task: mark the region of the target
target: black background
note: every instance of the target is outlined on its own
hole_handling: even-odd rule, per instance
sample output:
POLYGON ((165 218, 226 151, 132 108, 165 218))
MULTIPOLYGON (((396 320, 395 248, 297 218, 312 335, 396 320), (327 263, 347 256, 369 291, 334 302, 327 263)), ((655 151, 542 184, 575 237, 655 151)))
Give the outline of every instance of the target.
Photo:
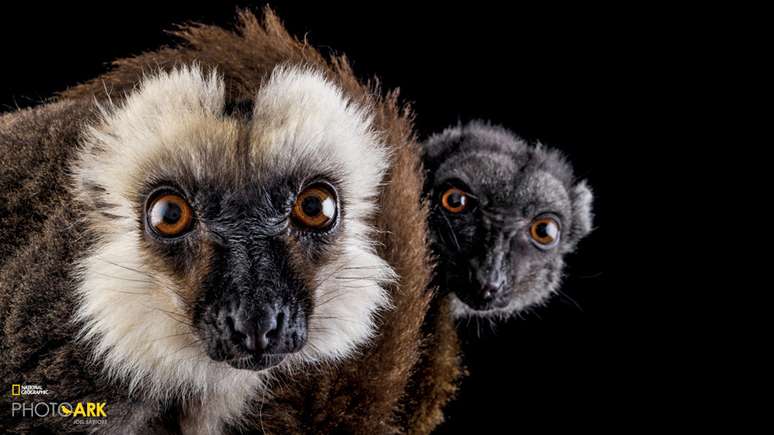
MULTIPOLYGON (((447 421, 437 433, 515 433, 527 426, 580 426, 637 427, 670 411, 674 397, 660 397, 658 404, 646 402, 645 391, 652 391, 657 367, 669 363, 668 350, 647 356, 640 350, 647 329, 659 329, 658 320, 637 327, 647 295, 639 287, 640 276, 630 276, 627 286, 614 278, 620 264, 639 260, 619 248, 632 241, 622 222, 627 220, 626 198, 635 185, 619 175, 640 164, 648 138, 645 133, 669 107, 653 110, 662 83, 658 80, 679 50, 661 52, 665 29, 643 11, 580 8, 540 10, 526 7, 513 9, 476 2, 463 8, 447 5, 435 9, 364 2, 354 5, 273 3, 274 7, 293 35, 306 35, 314 46, 348 55, 361 79, 379 76, 386 88, 400 87, 403 100, 411 102, 417 115, 416 126, 421 138, 450 124, 480 118, 500 123, 531 141, 538 141, 565 150, 580 176, 587 178, 595 193, 596 228, 570 259, 562 292, 547 305, 511 321, 494 325, 473 322, 462 326, 468 375, 456 400, 447 408, 447 421)), ((228 25, 233 22, 236 5, 248 6, 247 2, 221 2, 203 6, 157 2, 143 6, 134 3, 110 10, 83 6, 55 9, 34 4, 22 11, 3 11, 0 32, 3 50, 1 111, 37 104, 55 92, 105 72, 111 60, 175 42, 164 30, 187 20, 228 25)))

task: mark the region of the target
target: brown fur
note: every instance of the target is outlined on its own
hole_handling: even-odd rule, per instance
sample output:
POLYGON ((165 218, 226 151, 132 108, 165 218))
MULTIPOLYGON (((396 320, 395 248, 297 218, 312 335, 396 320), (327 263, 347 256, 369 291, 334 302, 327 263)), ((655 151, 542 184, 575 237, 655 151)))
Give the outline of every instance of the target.
MULTIPOLYGON (((75 309, 74 290, 77 283, 73 271, 73 262, 90 248, 92 235, 86 233, 79 217, 84 212, 76 208, 68 186, 67 164, 71 162, 78 148, 79 131, 84 122, 94 117, 93 102, 72 100, 4 115, 0 119, 0 153, 3 157, 3 166, 0 172, 0 203, 4 212, 0 219, 0 321, 0 376, 6 390, 11 383, 41 384, 50 391, 45 401, 103 401, 109 397, 111 415, 133 415, 140 421, 145 409, 136 409, 121 390, 101 379, 99 370, 88 362, 89 347, 72 344, 78 327, 69 321, 75 309)), ((54 433, 79 432, 83 429, 60 417, 40 419, 11 417, 11 396, 3 394, 3 411, 0 415, 0 428, 6 433, 28 433, 43 426, 54 433)), ((132 425, 118 419, 114 423, 132 425)))
MULTIPOLYGON (((1 351, 11 357, 11 364, 0 370, 3 380, 51 384, 41 365, 47 362, 33 355, 18 354, 27 342, 43 356, 52 353, 60 366, 70 358, 81 362, 85 350, 64 346, 59 351, 49 352, 44 337, 16 337, 10 329, 36 322, 21 313, 37 305, 41 286, 57 286, 62 301, 46 301, 61 305, 59 315, 72 309, 67 292, 72 290, 71 259, 87 246, 69 242, 72 232, 63 232, 59 225, 78 225, 64 184, 64 168, 76 149, 77 127, 71 119, 89 119, 88 100, 106 98, 105 90, 115 100, 132 89, 144 73, 196 61, 205 67, 217 67, 227 82, 227 101, 251 100, 269 73, 278 64, 312 64, 326 73, 327 77, 340 85, 353 100, 374 107, 375 123, 392 153, 390 170, 380 197, 381 211, 373 223, 381 231, 379 252, 400 276, 399 282, 390 288, 394 309, 382 314, 378 334, 372 345, 345 363, 313 373, 298 373, 280 380, 271 399, 261 405, 256 397, 255 417, 248 426, 256 432, 277 433, 429 433, 442 419, 442 407, 454 393, 456 380, 460 374, 456 334, 444 303, 431 302, 432 293, 428 291, 430 268, 426 243, 426 207, 419 206, 422 185, 418 147, 414 137, 409 109, 400 106, 395 91, 382 98, 378 84, 364 85, 357 80, 344 56, 327 60, 305 42, 290 37, 274 14, 268 9, 261 24, 252 13, 240 12, 237 32, 199 24, 182 27, 175 33, 185 41, 181 47, 167 48, 115 62, 115 69, 101 77, 63 92, 56 104, 2 117, 0 143, 4 168, 0 177, 0 237, 0 297, 3 301, 0 317, 4 330, 1 351), (32 123, 25 143, 14 138, 25 121, 32 123), (41 259, 39 250, 50 250, 53 244, 64 252, 47 253, 55 258, 41 259), (12 283, 22 277, 34 277, 45 282, 12 283), (81 108, 80 118, 64 108, 68 104, 81 108), (40 200, 48 195, 66 206, 40 200), (48 273, 58 275, 54 283, 45 283, 48 273), (37 274, 18 270, 38 265, 37 274), (43 155, 34 154, 36 143, 43 155)), ((120 389, 96 383, 84 388, 91 394, 120 394, 120 389)), ((74 331, 64 328, 51 333, 60 340, 70 340, 74 331)), ((76 375, 65 366, 50 372, 55 377, 76 375)), ((80 394, 70 389, 63 379, 60 386, 69 393, 80 394)), ((94 370, 80 375, 99 377, 94 370)), ((89 367, 85 362, 75 367, 89 367)))

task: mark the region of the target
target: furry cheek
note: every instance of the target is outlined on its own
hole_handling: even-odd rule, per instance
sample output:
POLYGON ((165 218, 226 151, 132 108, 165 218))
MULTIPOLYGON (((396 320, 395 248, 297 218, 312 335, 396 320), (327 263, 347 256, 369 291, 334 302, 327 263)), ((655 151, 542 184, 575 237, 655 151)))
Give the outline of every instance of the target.
POLYGON ((370 241, 361 235, 370 232, 370 228, 362 224, 353 222, 338 248, 339 254, 333 260, 318 270, 315 279, 317 283, 314 293, 314 311, 309 320, 309 341, 299 356, 303 361, 312 362, 327 359, 339 360, 347 357, 372 336, 376 327, 378 312, 390 306, 390 300, 385 287, 395 280, 395 274, 386 262, 376 254, 370 241))

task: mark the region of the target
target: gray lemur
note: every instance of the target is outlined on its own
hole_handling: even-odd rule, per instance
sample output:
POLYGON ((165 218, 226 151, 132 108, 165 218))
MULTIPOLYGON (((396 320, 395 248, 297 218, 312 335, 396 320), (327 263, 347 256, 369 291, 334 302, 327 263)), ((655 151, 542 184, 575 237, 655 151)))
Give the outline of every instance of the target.
POLYGON ((442 292, 452 293, 453 310, 456 316, 487 316, 506 317, 525 308, 545 301, 560 285, 565 255, 573 251, 579 241, 590 232, 592 225, 592 193, 585 181, 576 180, 570 165, 560 153, 539 145, 531 146, 506 129, 479 122, 450 128, 429 138, 425 147, 424 163, 427 173, 425 191, 431 202, 429 223, 434 251, 438 258, 437 280, 442 292))

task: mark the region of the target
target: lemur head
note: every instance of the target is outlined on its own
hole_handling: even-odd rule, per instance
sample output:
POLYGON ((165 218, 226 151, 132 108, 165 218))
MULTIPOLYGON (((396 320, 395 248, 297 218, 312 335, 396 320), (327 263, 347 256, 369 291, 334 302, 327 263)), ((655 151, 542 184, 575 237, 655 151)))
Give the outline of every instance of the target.
POLYGON ((576 243, 591 230, 592 214, 591 209, 592 193, 584 181, 576 181, 570 166, 558 152, 539 146, 530 146, 507 130, 476 122, 467 125, 451 128, 431 137, 426 144, 424 160, 428 175, 425 189, 431 201, 430 227, 434 249, 439 261, 438 277, 441 285, 456 296, 454 310, 457 315, 490 315, 505 316, 542 301, 559 287, 564 263, 563 256, 574 249, 576 243))
POLYGON ((95 352, 112 374, 128 379, 132 386, 149 386, 150 393, 160 395, 202 391, 225 379, 233 385, 255 385, 256 374, 278 365, 333 360, 345 357, 372 335, 375 314, 389 303, 383 285, 393 276, 390 267, 373 249, 369 224, 388 157, 372 127, 368 108, 354 104, 320 73, 301 67, 278 67, 262 85, 247 114, 231 114, 226 108, 223 79, 192 65, 146 78, 119 106, 103 108, 100 121, 86 131, 81 159, 74 170, 78 198, 87 212, 86 223, 96 238, 95 248, 81 261, 80 310, 84 338, 93 341, 95 352))

